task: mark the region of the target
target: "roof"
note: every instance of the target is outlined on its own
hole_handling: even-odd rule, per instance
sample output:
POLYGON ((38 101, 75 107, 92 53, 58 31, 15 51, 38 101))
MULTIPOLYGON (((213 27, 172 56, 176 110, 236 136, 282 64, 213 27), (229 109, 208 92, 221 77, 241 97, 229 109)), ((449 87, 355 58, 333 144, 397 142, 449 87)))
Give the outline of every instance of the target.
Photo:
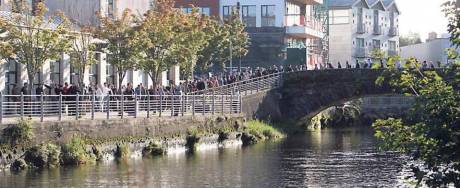
POLYGON ((358 0, 330 0, 329 2, 329 6, 332 7, 350 7, 358 0))
POLYGON ((394 1, 395 0, 382 0, 382 1, 385 6, 386 7, 390 6, 394 1))
POLYGON ((378 2, 380 0, 367 0, 369 5, 371 6, 378 2))

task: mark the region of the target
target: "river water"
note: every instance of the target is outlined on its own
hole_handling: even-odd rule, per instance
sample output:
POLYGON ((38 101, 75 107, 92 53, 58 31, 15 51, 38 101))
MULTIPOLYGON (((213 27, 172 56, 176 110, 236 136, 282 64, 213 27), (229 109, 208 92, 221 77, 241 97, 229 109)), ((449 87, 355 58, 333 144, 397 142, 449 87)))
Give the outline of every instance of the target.
POLYGON ((138 159, 125 162, 108 162, 76 167, 63 167, 54 169, 37 171, 26 171, 16 174, 5 172, 0 172, 0 187, 252 187, 259 187, 263 188, 274 187, 404 187, 402 177, 402 157, 394 153, 382 153, 377 150, 377 142, 371 129, 355 128, 342 130, 329 130, 318 132, 311 132, 289 137, 281 141, 276 142, 262 143, 247 147, 238 147, 222 149, 211 149, 190 154, 180 153, 162 157, 138 159))

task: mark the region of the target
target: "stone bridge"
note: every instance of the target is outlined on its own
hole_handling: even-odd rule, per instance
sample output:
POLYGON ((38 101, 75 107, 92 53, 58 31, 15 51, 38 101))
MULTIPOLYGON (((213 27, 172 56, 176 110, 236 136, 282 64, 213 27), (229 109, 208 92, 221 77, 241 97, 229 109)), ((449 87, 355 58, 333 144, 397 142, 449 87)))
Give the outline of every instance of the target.
POLYGON ((362 69, 338 69, 333 70, 308 71, 289 73, 283 75, 283 79, 282 86, 275 90, 269 90, 252 95, 243 97, 243 111, 249 116, 264 119, 278 120, 283 119, 298 119, 309 115, 313 115, 324 109, 334 105, 338 105, 351 100, 366 96, 372 96, 389 94, 393 93, 391 88, 387 85, 381 86, 376 85, 375 81, 382 72, 382 70, 362 69))

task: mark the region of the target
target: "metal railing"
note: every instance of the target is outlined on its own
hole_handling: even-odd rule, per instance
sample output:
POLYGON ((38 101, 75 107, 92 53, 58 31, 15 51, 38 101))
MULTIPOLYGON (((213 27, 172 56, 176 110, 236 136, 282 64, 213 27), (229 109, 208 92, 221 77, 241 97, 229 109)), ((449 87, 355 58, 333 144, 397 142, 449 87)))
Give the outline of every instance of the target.
POLYGON ((89 119, 87 120, 101 119, 121 119, 129 117, 134 118, 146 118, 168 116, 188 116, 241 113, 241 95, 110 95, 106 96, 88 95, 5 95, 0 94, 0 123, 10 123, 21 117, 28 117, 42 121, 80 120, 89 119))
POLYGON ((285 73, 283 72, 276 73, 265 75, 258 77, 240 81, 225 85, 194 92, 190 94, 205 94, 210 95, 208 94, 221 95, 227 95, 236 94, 244 96, 254 94, 259 92, 276 88, 281 86, 282 80, 282 75, 285 73))

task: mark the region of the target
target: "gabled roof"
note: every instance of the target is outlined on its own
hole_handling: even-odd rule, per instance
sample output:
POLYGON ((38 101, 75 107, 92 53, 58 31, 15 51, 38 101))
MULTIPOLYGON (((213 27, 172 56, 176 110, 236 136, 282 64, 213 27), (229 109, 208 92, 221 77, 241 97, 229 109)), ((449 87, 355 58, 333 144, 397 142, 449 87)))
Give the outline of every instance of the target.
POLYGON ((329 0, 329 7, 334 8, 350 8, 354 5, 362 1, 369 9, 369 5, 367 1, 365 0, 329 0))
POLYGON ((377 8, 384 11, 386 10, 386 6, 384 4, 381 0, 368 0, 368 2, 371 8, 379 7, 377 8))
POLYGON ((397 6, 395 0, 382 0, 382 1, 386 8, 387 9, 388 9, 389 11, 390 7, 394 6, 395 9, 398 14, 400 14, 399 8, 397 6))

